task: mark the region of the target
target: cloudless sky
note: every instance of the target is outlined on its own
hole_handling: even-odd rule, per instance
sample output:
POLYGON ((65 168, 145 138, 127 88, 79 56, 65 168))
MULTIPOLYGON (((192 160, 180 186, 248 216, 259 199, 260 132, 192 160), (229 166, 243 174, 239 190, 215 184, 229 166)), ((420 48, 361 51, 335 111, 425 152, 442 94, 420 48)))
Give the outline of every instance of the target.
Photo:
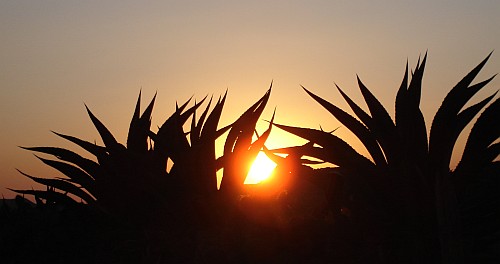
MULTIPOLYGON (((334 87, 335 82, 364 107, 356 82, 356 73, 393 115, 395 95, 403 76, 406 60, 414 68, 419 56, 428 51, 428 62, 424 76, 421 108, 429 128, 433 116, 447 92, 471 69, 493 50, 500 48, 500 0, 457 1, 165 1, 4 1, 0 3, 0 85, 1 93, 0 116, 0 193, 10 198, 13 194, 5 188, 23 188, 40 187, 19 174, 15 168, 39 177, 55 177, 57 173, 17 146, 53 146, 66 147, 83 154, 77 147, 52 134, 50 130, 72 135, 90 141, 101 142, 85 111, 84 102, 105 123, 119 141, 124 143, 137 96, 142 87, 143 104, 147 104, 157 90, 158 96, 153 115, 153 130, 175 110, 175 101, 183 102, 193 95, 199 100, 206 95, 220 96, 228 89, 228 98, 222 115, 221 126, 232 122, 268 89, 270 82, 274 80, 272 95, 263 117, 268 120, 277 106, 276 122, 280 123, 332 130, 340 124, 301 90, 300 84, 342 108, 348 108, 334 87)), ((275 129, 267 145, 272 148, 296 144, 293 138, 275 129)), ((477 81, 482 80, 500 71, 500 55, 496 50, 477 81)), ((476 102, 499 89, 498 78, 474 98, 476 102)), ((342 126, 336 133, 363 153, 363 149, 342 126)), ((465 136, 461 136, 454 158, 454 164, 458 161, 465 136)), ((266 123, 262 121, 258 128, 264 131, 266 123)))

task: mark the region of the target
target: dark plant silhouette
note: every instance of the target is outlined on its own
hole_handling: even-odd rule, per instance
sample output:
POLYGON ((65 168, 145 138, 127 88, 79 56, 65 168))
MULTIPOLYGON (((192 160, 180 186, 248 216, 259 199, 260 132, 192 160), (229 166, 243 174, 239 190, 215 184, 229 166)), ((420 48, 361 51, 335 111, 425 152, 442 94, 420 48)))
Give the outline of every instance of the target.
MULTIPOLYGON (((469 250, 482 244, 484 239, 498 239, 499 202, 497 177, 500 173, 498 163, 494 161, 499 152, 497 140, 500 135, 500 127, 498 121, 500 103, 498 99, 485 109, 475 124, 469 136, 462 160, 454 171, 450 171, 450 161, 453 148, 458 137, 465 127, 494 97, 496 93, 476 104, 463 109, 473 95, 491 81, 493 77, 474 85, 470 84, 487 61, 489 56, 461 80, 447 95, 434 118, 428 141, 425 123, 419 107, 423 74, 427 55, 416 67, 408 83, 408 67, 396 97, 395 123, 376 98, 358 78, 359 87, 369 109, 369 114, 355 103, 337 86, 338 90, 354 112, 356 118, 304 88, 308 94, 358 137, 368 151, 372 159, 365 158, 337 136, 319 130, 274 124, 278 127, 310 141, 310 144, 278 150, 273 152, 298 153, 338 165, 344 181, 343 191, 349 199, 342 199, 338 196, 330 203, 338 205, 334 208, 338 216, 342 207, 350 210, 350 221, 362 231, 362 238, 366 243, 364 255, 372 255, 372 262, 408 263, 463 263, 466 255, 468 260, 487 258, 492 256, 481 256, 469 250), (478 241, 479 228, 484 234, 478 241), (485 223, 490 229, 480 228, 485 223), (464 244, 467 248, 464 256, 464 244)), ((482 253, 492 254, 491 250, 482 253)))
POLYGON ((365 111, 337 87, 354 113, 350 114, 304 88, 308 94, 358 137, 371 157, 364 157, 333 132, 276 124, 273 115, 266 130, 260 135, 255 127, 270 97, 271 88, 233 123, 221 128, 219 124, 227 93, 216 101, 206 97, 190 106, 191 98, 182 104, 155 132, 151 130, 151 119, 156 94, 141 115, 141 92, 130 125, 126 145, 120 144, 101 121, 87 108, 88 113, 102 140, 103 146, 68 135, 54 133, 84 149, 96 158, 90 159, 67 149, 55 147, 22 147, 54 158, 37 157, 44 163, 60 172, 64 176, 42 178, 20 173, 45 187, 33 190, 12 190, 20 194, 33 196, 37 203, 31 205, 19 196, 17 211, 7 206, 0 207, 0 242, 13 241, 13 245, 0 247, 0 255, 10 261, 25 263, 56 261, 159 263, 213 262, 232 263, 475 263, 498 262, 498 242, 500 238, 500 167, 498 162, 500 127, 498 121, 500 102, 494 94, 471 106, 465 107, 468 101, 494 78, 470 85, 490 56, 468 74, 449 92, 435 116, 429 134, 419 107, 426 54, 409 78, 408 65, 396 98, 395 121, 358 77, 358 85, 370 112, 365 111), (244 186, 245 177, 260 150, 278 164, 272 177, 258 185, 244 186), (273 125, 309 141, 303 145, 269 150, 265 145, 273 125), (457 139, 464 129, 482 110, 469 135, 462 158, 455 170, 450 170, 451 155, 457 139), (225 135, 223 157, 215 156, 215 141, 225 135), (338 167, 317 169, 310 167, 327 161, 338 167), (218 191, 216 172, 222 169, 223 177, 218 191))
MULTIPOLYGON (((243 183, 247 170, 238 166, 243 163, 250 163, 255 157, 267 137, 261 137, 257 142, 251 142, 256 123, 264 108, 270 95, 270 90, 235 122, 218 130, 218 124, 226 98, 226 94, 216 102, 214 108, 210 111, 212 98, 197 121, 196 112, 206 98, 187 109, 189 100, 179 107, 159 128, 157 133, 150 131, 151 117, 156 95, 140 116, 140 108, 141 94, 139 96, 129 130, 126 146, 120 144, 98 118, 87 107, 87 112, 105 144, 102 146, 70 136, 53 132, 59 136, 76 144, 95 156, 97 161, 85 158, 69 150, 55 147, 31 147, 25 149, 55 156, 59 160, 52 160, 38 157, 41 161, 63 173, 65 177, 59 178, 40 178, 21 173, 39 183, 47 186, 47 190, 13 190, 19 193, 33 195, 37 198, 67 204, 77 204, 76 197, 89 205, 126 219, 130 219, 135 222, 148 219, 149 214, 154 214, 156 210, 171 208, 183 211, 186 201, 194 202, 209 198, 218 192, 216 171, 226 167, 221 188, 222 193, 225 189, 235 189, 234 195, 241 191, 240 186, 232 186, 238 181, 243 183), (229 130, 224 156, 216 160, 215 151, 215 140, 229 130), (185 132, 183 126, 190 117, 192 121, 190 131, 185 132), (169 158, 173 163, 171 170, 167 173, 167 162, 169 158), (234 154, 230 146, 234 146, 234 151, 249 150, 234 154)), ((178 214, 173 209, 168 212, 178 214)), ((265 134, 270 134, 270 129, 265 134)))

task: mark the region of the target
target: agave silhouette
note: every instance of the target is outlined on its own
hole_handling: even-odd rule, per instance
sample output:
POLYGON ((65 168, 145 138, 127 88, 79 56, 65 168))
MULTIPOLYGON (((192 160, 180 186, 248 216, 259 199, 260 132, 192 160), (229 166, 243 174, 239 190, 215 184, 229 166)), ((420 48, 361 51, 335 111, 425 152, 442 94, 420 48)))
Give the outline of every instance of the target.
MULTIPOLYGON (((81 156, 70 150, 54 147, 22 147, 25 149, 54 156, 57 161, 36 156, 43 162, 61 172, 66 177, 50 178, 34 177, 20 171, 24 175, 36 182, 47 186, 47 190, 12 190, 18 193, 32 195, 38 200, 43 199, 47 202, 74 205, 78 204, 78 199, 91 206, 134 222, 146 221, 161 210, 176 214, 175 210, 192 210, 192 205, 221 193, 217 191, 217 170, 227 167, 224 173, 223 182, 237 182, 231 178, 240 179, 246 172, 234 167, 236 163, 247 163, 256 157, 265 140, 265 136, 252 143, 252 137, 257 122, 270 96, 271 87, 265 95, 238 119, 234 123, 219 129, 218 125, 227 94, 218 100, 211 111, 212 98, 197 121, 196 111, 204 102, 206 98, 188 108, 190 99, 180 106, 176 106, 176 110, 159 128, 157 134, 150 130, 152 112, 156 96, 155 95, 141 116, 140 111, 141 94, 140 92, 130 125, 126 146, 120 144, 100 120, 86 107, 87 111, 103 142, 102 146, 71 136, 53 132, 57 135, 74 143, 95 156, 96 161, 81 156), (232 144, 237 152, 225 151, 224 156, 217 159, 215 155, 215 140, 229 130, 226 146, 232 144), (184 126, 191 117, 190 131, 184 132, 184 126), (167 163, 169 159, 173 162, 171 170, 167 173, 167 163), (248 150, 240 153, 239 148, 248 150)), ((230 184, 222 184, 221 190, 237 188, 230 184)), ((229 193, 236 194, 240 189, 229 193)), ((264 133, 270 134, 270 129, 264 133)))
POLYGON ((428 139, 424 119, 419 107, 421 96, 421 87, 427 53, 408 79, 408 65, 396 98, 394 122, 386 110, 358 77, 359 88, 369 109, 369 114, 351 100, 341 88, 336 87, 354 113, 356 118, 303 87, 306 93, 326 109, 361 141, 371 156, 371 160, 360 154, 342 139, 332 134, 319 130, 275 124, 277 127, 310 141, 310 144, 271 151, 271 152, 298 153, 337 165, 344 176, 346 199, 332 202, 338 212, 343 206, 353 213, 350 220, 362 230, 364 238, 371 246, 373 259, 385 260, 391 263, 462 263, 464 259, 464 245, 468 245, 465 254, 469 258, 479 258, 471 249, 485 244, 485 238, 478 239, 478 232, 492 232, 487 236, 488 242, 499 238, 499 207, 500 197, 498 193, 500 169, 496 160, 500 152, 499 143, 494 143, 500 137, 500 126, 498 120, 500 103, 497 99, 485 109, 486 105, 493 99, 496 93, 471 106, 463 109, 472 96, 492 80, 494 76, 471 86, 473 80, 488 60, 491 54, 460 81, 447 95, 434 118, 428 139), (454 171, 450 170, 451 155, 458 136, 479 112, 485 108, 473 127, 466 144, 462 159, 454 171), (478 230, 484 224, 491 228, 478 230))

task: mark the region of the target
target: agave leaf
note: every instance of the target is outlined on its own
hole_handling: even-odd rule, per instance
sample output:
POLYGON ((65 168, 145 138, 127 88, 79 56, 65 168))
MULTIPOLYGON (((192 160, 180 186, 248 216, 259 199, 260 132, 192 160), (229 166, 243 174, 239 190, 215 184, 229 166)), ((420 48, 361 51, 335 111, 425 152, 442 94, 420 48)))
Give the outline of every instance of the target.
MULTIPOLYGON (((249 148, 251 145, 253 134, 255 130, 256 124, 268 100, 269 96, 267 96, 263 102, 256 108, 252 115, 248 115, 246 120, 249 122, 244 122, 245 118, 239 120, 238 124, 241 128, 239 137, 234 146, 234 149, 242 149, 249 148)), ((236 124, 233 128, 237 127, 236 124)))
POLYGON ((152 135, 150 135, 155 142, 155 148, 154 150, 158 158, 159 159, 163 159, 165 164, 161 164, 160 167, 165 167, 167 158, 169 157, 175 162, 179 161, 181 153, 187 152, 190 146, 188 141, 184 133, 183 127, 184 123, 181 122, 181 110, 185 108, 185 104, 174 113, 168 118, 160 128, 157 134, 152 133, 152 135))
POLYGON ((200 117, 197 123, 196 127, 198 131, 197 132, 197 136, 199 137, 203 126, 205 125, 205 121, 208 115, 211 105, 213 98, 212 96, 209 101, 207 106, 200 117))
POLYGON ((323 152, 315 149, 315 153, 319 153, 323 156, 311 156, 317 158, 318 158, 349 169, 355 169, 355 167, 369 171, 373 171, 374 165, 372 162, 358 153, 346 142, 334 135, 324 132, 318 130, 298 127, 294 127, 277 124, 274 125, 288 132, 322 146, 320 149, 326 150, 332 152, 327 155, 323 154, 323 152), (322 159, 324 158, 328 158, 328 160, 322 159))
MULTIPOLYGON (((476 93, 490 82, 496 75, 495 75, 482 82, 476 84, 469 87, 461 87, 457 85, 453 90, 448 93, 438 111, 434 119, 433 126, 437 130, 439 129, 444 130, 449 127, 449 122, 453 122, 454 118, 465 105, 476 93)), ((431 129, 432 132, 432 126, 431 129)))
POLYGON ((192 97, 179 107, 178 107, 176 102, 176 110, 159 128, 159 130, 155 137, 155 140, 165 139, 174 134, 179 134, 179 131, 184 137, 184 133, 182 127, 189 117, 200 104, 196 104, 188 110, 191 114, 183 116, 184 122, 181 122, 181 117, 185 108, 186 108, 189 102, 191 101, 192 97), (171 132, 175 130, 175 133, 171 132))
POLYGON ((416 109, 416 110, 412 115, 412 122, 413 130, 411 130, 409 126, 408 133, 404 136, 400 136, 400 141, 406 142, 404 144, 409 146, 407 153, 411 154, 411 159, 415 159, 415 162, 421 165, 427 162, 428 146, 428 142, 427 131, 424 118, 422 113, 421 113, 420 109, 416 109))
POLYGON ((495 93, 479 102, 479 103, 473 105, 467 108, 461 112, 457 115, 457 122, 456 122, 458 126, 456 132, 458 132, 462 131, 483 108, 496 96, 497 92, 495 92, 495 93))
MULTIPOLYGON (((212 101, 213 97, 211 97, 207 106, 200 117, 197 123, 196 120, 196 112, 193 113, 193 117, 192 122, 190 134, 191 144, 195 144, 200 140, 201 136, 201 131, 205 124, 205 120, 208 114, 212 101)), ((215 105, 217 106, 219 102, 215 105)))
POLYGON ((101 159, 107 155, 106 152, 106 148, 97 145, 93 143, 88 142, 72 136, 62 134, 52 131, 55 134, 71 142, 72 142, 81 147, 95 156, 99 159, 101 159))
POLYGON ((351 131, 357 136, 367 149, 377 165, 386 166, 387 164, 382 152, 376 140, 373 136, 371 132, 361 123, 356 119, 342 110, 322 98, 318 96, 306 89, 307 88, 302 87, 310 96, 320 104, 351 131))
POLYGON ((27 177, 40 184, 53 187, 62 191, 70 193, 75 195, 79 197, 84 200, 87 204, 93 204, 96 200, 86 192, 69 182, 63 180, 53 179, 40 178, 32 176, 29 175, 19 170, 17 170, 18 172, 27 177))
POLYGON ((157 94, 157 92, 155 92, 155 94, 152 99, 149 105, 148 106, 144 111, 140 118, 143 119, 150 121, 151 119, 151 117, 157 94))
POLYGON ((148 135, 151 123, 151 116, 154 104, 156 97, 156 92, 152 100, 142 115, 140 117, 140 106, 141 94, 140 92, 138 99, 132 120, 131 121, 127 141, 127 149, 134 151, 144 152, 148 150, 148 135))
POLYGON ((283 148, 274 149, 270 150, 264 145, 262 149, 264 153, 270 160, 279 165, 285 163, 287 158, 291 157, 295 157, 298 163, 305 165, 315 165, 324 164, 324 161, 307 159, 308 158, 301 158, 306 154, 302 152, 306 149, 314 147, 314 143, 310 141, 302 145, 283 148), (282 157, 274 153, 289 154, 285 157, 282 157))
POLYGON ((230 124, 216 131, 215 139, 216 137, 216 139, 220 137, 230 129, 232 128, 233 124, 230 124))
POLYGON ((89 159, 84 158, 77 154, 72 151, 66 149, 54 147, 21 147, 21 148, 32 151, 48 154, 52 155, 61 160, 66 161, 72 163, 76 165, 82 169, 94 179, 98 178, 102 178, 103 172, 99 165, 95 162, 89 159))
POLYGON ((245 151, 249 149, 251 145, 253 134, 255 130, 256 124, 266 104, 270 94, 270 90, 268 90, 264 96, 257 102, 260 104, 255 104, 244 113, 233 125, 226 140, 225 150, 226 152, 226 145, 233 146, 232 151, 235 152, 245 151), (237 135, 234 139, 234 143, 230 141, 230 138, 233 138, 232 135, 237 135), (231 145, 226 143, 231 142, 231 145))
POLYGON ((312 160, 304 158, 302 158, 301 160, 300 158, 300 163, 306 165, 318 165, 326 163, 323 161, 312 160))
POLYGON ((162 137, 162 134, 168 134, 175 126, 178 134, 180 128, 180 132, 184 135, 182 127, 186 122, 189 118, 189 117, 193 115, 197 108, 205 101, 206 97, 199 102, 200 103, 195 103, 195 105, 191 107, 184 112, 183 112, 189 102, 190 102, 191 98, 185 103, 181 107, 177 107, 176 111, 169 117, 159 129, 158 136, 162 137))
POLYGON ((361 121, 363 123, 371 130, 373 130, 373 121, 371 116, 370 116, 349 97, 343 91, 339 86, 335 84, 338 90, 341 94, 344 99, 345 100, 356 115, 361 121))
MULTIPOLYGON (((230 153, 234 149, 239 148, 241 149, 248 148, 251 142, 256 123, 265 107, 270 96, 271 88, 269 89, 262 98, 261 98, 249 108, 234 122, 228 135, 224 147, 224 154, 230 153), (236 146, 239 145, 240 147, 236 146)), ((272 88, 272 82, 271 85, 272 88)))
POLYGON ((180 112, 179 113, 183 112, 185 108, 189 103, 192 100, 193 96, 191 96, 184 104, 179 107, 178 106, 176 101, 176 112, 180 112))
POLYGON ((365 160, 360 163, 356 163, 356 160, 363 160, 364 157, 360 157, 352 159, 346 157, 347 155, 341 153, 344 153, 344 149, 338 148, 338 150, 333 151, 328 147, 323 147, 305 146, 300 149, 304 156, 314 157, 323 161, 331 163, 352 172, 355 171, 372 172, 373 175, 374 168, 373 164, 368 161, 370 160, 365 160))
POLYGON ((451 96, 455 95, 455 97, 459 102, 454 105, 455 107, 457 106, 461 106, 455 110, 458 113, 470 99, 473 96, 484 87, 493 80, 496 76, 496 74, 491 77, 483 81, 476 84, 472 85, 461 91, 462 90, 457 90, 456 94, 451 94, 453 95, 451 96))
MULTIPOLYGON (((193 146, 198 141, 199 137, 196 132, 196 111, 194 111, 192 115, 191 128, 191 129, 189 132, 191 146, 193 146)), ((196 104, 196 99, 195 101, 195 106, 196 104)))
POLYGON ((358 76, 357 77, 358 85, 372 116, 373 120, 382 127, 389 132, 394 133, 395 126, 390 116, 384 107, 368 89, 362 82, 358 76))
MULTIPOLYGON (((259 152, 263 147, 271 132, 272 126, 274 121, 275 113, 276 109, 275 109, 267 130, 254 142, 249 146, 247 151, 243 153, 246 161, 247 160, 250 164, 253 164, 253 162, 256 158, 259 152)), ((246 168, 245 167, 244 173, 245 177, 248 174, 250 167, 246 168)), ((244 181, 246 179, 243 179, 243 183, 244 181)))
POLYGON ((207 96, 204 97, 199 103, 195 103, 194 106, 191 107, 184 112, 178 112, 180 113, 179 118, 179 123, 183 125, 184 125, 187 121, 194 113, 204 102, 206 100, 207 96))
MULTIPOLYGON (((491 52, 487 57, 472 70, 460 81, 455 86, 446 96, 437 112, 432 125, 436 129, 446 127, 445 121, 451 119, 458 114, 458 113, 473 95, 476 93, 494 78, 494 76, 484 81, 470 87, 469 86, 488 60, 491 55, 491 52)), ((431 129, 432 132, 432 126, 431 129)))
POLYGON ((492 53, 493 52, 490 52, 485 59, 481 62, 470 72, 451 90, 459 90, 461 86, 462 87, 468 87, 472 82, 487 62, 489 59, 492 53))
POLYGON ((471 130, 465 147, 464 152, 461 163, 464 162, 470 162, 474 160, 475 156, 480 154, 496 141, 500 136, 500 124, 498 121, 498 116, 500 116, 500 99, 497 98, 491 105, 489 105, 479 117, 471 130))
POLYGON ((79 204, 77 202, 65 194, 53 191, 29 190, 20 190, 8 188, 6 188, 14 192, 21 194, 25 194, 32 195, 36 197, 44 199, 48 201, 54 202, 71 206, 75 206, 79 204))
POLYGON ((95 117, 95 116, 85 104, 86 109, 91 120, 98 131, 102 139, 104 144, 110 152, 116 152, 125 149, 124 145, 119 144, 111 133, 98 118, 95 117))
MULTIPOLYGON (((218 137, 224 133, 220 133, 222 134, 217 133, 217 128, 222 112, 225 102, 227 95, 227 90, 226 92, 222 98, 221 100, 219 97, 219 100, 210 114, 207 118, 200 135, 201 138, 207 138, 211 141, 212 141, 218 138, 218 137)), ((231 127, 227 126, 229 127, 226 127, 224 132, 231 127)))
POLYGON ((451 141, 450 138, 452 134, 457 133, 453 131, 458 113, 470 99, 475 94, 494 78, 494 76, 485 81, 479 83, 470 87, 469 86, 490 57, 491 52, 485 59, 462 79, 446 96, 436 114, 432 123, 429 141, 429 153, 431 162, 436 166, 440 166, 439 170, 447 170, 447 162, 449 154, 448 154, 453 148, 455 141, 451 141))
POLYGON ((79 168, 67 163, 51 160, 45 159, 34 155, 44 163, 49 166, 54 168, 62 173, 70 179, 71 181, 80 185, 91 193, 95 192, 94 180, 87 174, 79 168))
POLYGON ((344 93, 340 87, 336 86, 338 90, 341 94, 350 107, 356 115, 364 124, 375 136, 383 151, 387 161, 389 164, 393 162, 397 159, 395 152, 394 145, 392 142, 393 139, 391 139, 386 135, 385 135, 383 131, 371 116, 369 115, 363 110, 350 98, 344 93))
MULTIPOLYGON (((127 150, 140 151, 144 149, 144 143, 146 144, 146 151, 147 149, 147 133, 146 136, 146 142, 142 141, 143 137, 141 134, 145 132, 142 130, 143 122, 140 122, 140 106, 141 100, 142 90, 140 90, 134 111, 132 119, 130 123, 129 128, 127 139, 127 150)), ((146 133, 150 131, 148 126, 146 133)))
POLYGON ((421 63, 417 65, 415 72, 412 76, 412 78, 410 84, 408 88, 408 102, 411 106, 413 109, 417 109, 419 107, 421 96, 421 86, 425 67, 427 58, 427 52, 426 52, 423 59, 421 63))
POLYGON ((301 157, 306 154, 302 152, 303 150, 314 146, 314 142, 310 141, 302 145, 273 149, 269 150, 268 148, 264 146, 263 149, 264 153, 272 160, 276 163, 284 158, 278 155, 274 154, 275 153, 292 155, 296 156, 301 157))
POLYGON ((140 90, 140 91, 134 112, 133 119, 132 117, 132 122, 137 122, 139 120, 140 116, 140 106, 142 90, 140 90))
POLYGON ((407 104, 408 98, 407 100, 408 94, 408 60, 406 64, 405 73, 402 82, 396 96, 395 108, 395 112, 396 126, 398 127, 402 127, 402 125, 406 120, 407 122, 407 110, 408 102, 407 104))
POLYGON ((408 64, 407 62, 404 78, 396 97, 396 126, 400 136, 401 142, 401 146, 407 159, 417 164, 422 168, 426 167, 428 149, 427 138, 427 131, 424 119, 419 107, 421 94, 421 87, 427 54, 426 54, 422 62, 422 64, 418 63, 415 72, 412 77, 409 87, 407 87, 408 64))
MULTIPOLYGON (((265 153, 267 157, 275 163, 278 164, 285 162, 286 157, 282 157, 273 153, 271 151, 265 153)), ((301 158, 297 160, 299 164, 308 165, 315 165, 324 164, 325 162, 326 161, 314 160, 313 160, 305 158, 301 158)), ((288 156, 292 155, 294 154, 289 154, 286 152, 284 152, 284 154, 288 154, 288 156)))
POLYGON ((360 80, 357 76, 358 85, 372 116, 372 121, 373 121, 371 125, 367 124, 367 125, 372 132, 374 132, 386 155, 387 159, 389 163, 398 159, 397 150, 399 143, 399 137, 397 133, 395 125, 390 116, 384 107, 360 80))
MULTIPOLYGON (((277 149, 269 150, 264 144, 263 149, 263 151, 266 156, 272 161, 277 164, 281 164, 285 162, 286 158, 275 154, 276 153, 281 153, 291 155, 298 157, 302 157, 303 155, 295 151, 298 149, 292 149, 295 147, 290 147, 281 149, 277 149)), ((305 158, 299 158, 299 162, 300 164, 309 165, 317 165, 326 163, 324 161, 312 160, 305 158)), ((307 143, 301 146, 295 146, 300 149, 304 149, 306 147, 311 147, 315 144, 311 142, 307 142, 307 143)))
POLYGON ((263 151, 266 156, 272 161, 277 164, 284 162, 285 158, 278 155, 276 155, 273 151, 275 150, 269 150, 264 144, 263 149, 263 151))

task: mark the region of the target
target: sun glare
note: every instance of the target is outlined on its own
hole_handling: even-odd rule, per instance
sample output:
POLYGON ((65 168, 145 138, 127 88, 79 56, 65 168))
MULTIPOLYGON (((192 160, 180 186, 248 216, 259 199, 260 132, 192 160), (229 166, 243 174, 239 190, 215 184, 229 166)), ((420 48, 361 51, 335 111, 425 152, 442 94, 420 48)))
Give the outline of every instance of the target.
POLYGON ((259 153, 256 158, 252 165, 244 183, 247 184, 256 184, 268 178, 269 177, 276 166, 276 164, 267 157, 263 152, 259 152, 259 153))

